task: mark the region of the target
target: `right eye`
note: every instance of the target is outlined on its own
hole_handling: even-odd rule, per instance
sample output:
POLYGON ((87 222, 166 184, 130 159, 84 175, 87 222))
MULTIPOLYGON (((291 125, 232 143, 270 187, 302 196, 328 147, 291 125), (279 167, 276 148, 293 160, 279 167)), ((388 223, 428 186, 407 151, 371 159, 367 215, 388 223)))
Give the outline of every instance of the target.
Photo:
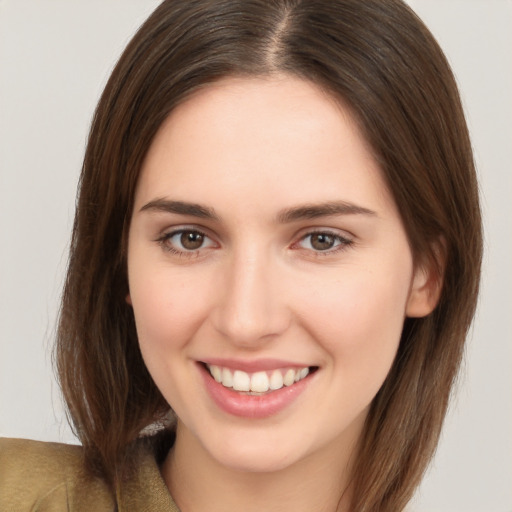
POLYGON ((204 233, 195 229, 178 229, 165 234, 158 240, 164 249, 176 254, 184 256, 189 256, 197 254, 202 249, 214 247, 215 243, 204 233))

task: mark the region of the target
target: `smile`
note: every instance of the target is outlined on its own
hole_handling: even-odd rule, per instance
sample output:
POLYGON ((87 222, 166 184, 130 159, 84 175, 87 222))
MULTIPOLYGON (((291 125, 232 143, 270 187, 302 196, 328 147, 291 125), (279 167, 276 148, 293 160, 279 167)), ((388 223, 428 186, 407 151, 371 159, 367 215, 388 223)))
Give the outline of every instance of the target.
POLYGON ((283 412, 289 408, 307 388, 312 388, 319 366, 301 366, 283 361, 262 359, 255 361, 216 360, 205 361, 198 365, 207 392, 214 404, 223 411, 231 415, 249 419, 262 419, 283 412))
POLYGON ((309 367, 295 368, 283 368, 270 371, 261 371, 250 373, 240 370, 235 370, 228 368, 215 365, 206 364, 206 367, 215 381, 227 388, 231 388, 236 391, 254 394, 266 393, 270 391, 276 391, 286 386, 288 387, 303 379, 308 375, 310 371, 309 367))

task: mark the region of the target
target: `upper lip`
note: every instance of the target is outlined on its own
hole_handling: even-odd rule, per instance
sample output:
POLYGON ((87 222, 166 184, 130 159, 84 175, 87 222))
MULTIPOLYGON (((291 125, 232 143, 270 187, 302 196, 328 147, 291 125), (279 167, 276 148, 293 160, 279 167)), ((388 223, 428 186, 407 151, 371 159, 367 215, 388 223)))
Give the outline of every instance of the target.
POLYGON ((293 361, 278 359, 269 359, 245 360, 225 358, 210 358, 199 361, 205 364, 228 368, 234 370, 241 370, 250 373, 261 371, 269 371, 282 368, 301 368, 310 367, 311 365, 300 363, 293 361))

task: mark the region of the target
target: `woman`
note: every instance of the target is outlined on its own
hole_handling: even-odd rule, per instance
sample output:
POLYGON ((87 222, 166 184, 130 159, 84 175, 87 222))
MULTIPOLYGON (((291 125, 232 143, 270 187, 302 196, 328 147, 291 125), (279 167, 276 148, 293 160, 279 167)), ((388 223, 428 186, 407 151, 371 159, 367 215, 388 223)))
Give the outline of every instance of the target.
POLYGON ((17 510, 38 505, 87 509, 229 510, 234 509, 371 511, 402 510, 414 491, 435 448, 476 301, 481 253, 480 221, 476 181, 468 135, 455 83, 442 52, 421 22, 400 1, 163 2, 130 43, 109 80, 94 119, 83 168, 57 345, 58 368, 69 412, 84 449, 4 442, 1 506, 17 510))

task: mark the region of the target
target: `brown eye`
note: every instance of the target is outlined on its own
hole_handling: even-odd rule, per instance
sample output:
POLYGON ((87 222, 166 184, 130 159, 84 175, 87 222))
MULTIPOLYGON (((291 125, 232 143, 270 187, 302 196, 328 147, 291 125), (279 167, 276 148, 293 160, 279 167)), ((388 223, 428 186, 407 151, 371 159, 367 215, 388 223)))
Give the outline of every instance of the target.
POLYGON ((180 238, 180 242, 183 248, 187 250, 197 250, 203 245, 205 236, 203 234, 196 231, 182 231, 180 238))
POLYGON ((310 236, 310 243, 312 248, 319 251, 324 251, 333 248, 336 242, 336 237, 332 235, 325 233, 315 233, 310 236))
POLYGON ((190 256, 197 255, 204 249, 212 248, 216 246, 215 242, 205 234, 200 231, 193 229, 180 229, 163 235, 158 241, 161 246, 167 251, 185 256, 190 256))
POLYGON ((338 234, 327 231, 323 232, 320 231, 316 232, 312 232, 303 237, 298 244, 300 248, 309 250, 318 253, 333 254, 340 250, 352 245, 353 241, 338 234))

